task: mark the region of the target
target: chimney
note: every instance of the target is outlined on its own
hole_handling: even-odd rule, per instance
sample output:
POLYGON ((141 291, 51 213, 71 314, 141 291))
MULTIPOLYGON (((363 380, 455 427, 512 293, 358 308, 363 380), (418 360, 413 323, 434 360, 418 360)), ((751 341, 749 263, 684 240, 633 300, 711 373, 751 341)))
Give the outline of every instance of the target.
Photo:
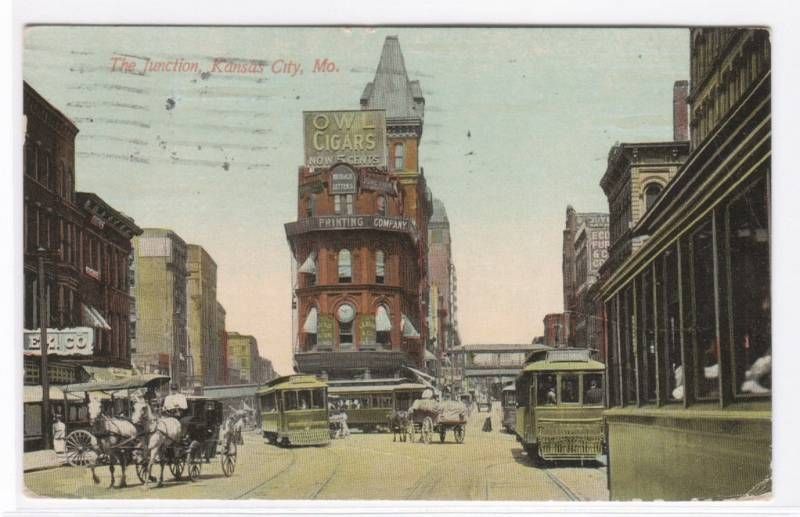
POLYGON ((674 82, 673 93, 673 141, 689 141, 689 115, 687 99, 688 95, 688 81, 684 80, 674 82))

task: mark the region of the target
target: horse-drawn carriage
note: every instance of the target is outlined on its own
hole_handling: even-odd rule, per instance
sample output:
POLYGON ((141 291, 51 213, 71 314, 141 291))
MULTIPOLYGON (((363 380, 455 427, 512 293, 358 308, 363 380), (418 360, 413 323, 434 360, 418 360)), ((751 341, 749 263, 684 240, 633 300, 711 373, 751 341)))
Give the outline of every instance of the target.
POLYGON ((441 442, 445 441, 448 431, 452 432, 456 442, 460 444, 464 442, 467 419, 467 408, 462 402, 449 400, 437 401, 431 398, 415 400, 408 413, 408 425, 405 438, 413 442, 416 435, 420 436, 420 441, 426 444, 430 443, 434 434, 438 434, 441 442))
POLYGON ((180 479, 188 465, 188 478, 193 481, 199 477, 203 465, 219 455, 223 475, 231 476, 235 468, 237 451, 230 425, 222 423, 222 403, 202 397, 186 397, 182 395, 170 395, 165 398, 167 405, 154 411, 151 406, 156 400, 156 389, 170 380, 168 376, 145 374, 108 382, 92 382, 70 385, 63 388, 65 395, 83 393, 89 408, 91 426, 74 430, 67 435, 65 442, 65 459, 71 466, 91 468, 93 480, 98 483, 95 468, 108 464, 111 475, 110 488, 115 484, 114 471, 115 465, 120 465, 122 473, 119 487, 126 486, 126 467, 133 462, 139 480, 146 485, 151 478, 152 465, 157 464, 161 466, 159 485, 163 482, 163 471, 166 464, 175 479, 180 479))

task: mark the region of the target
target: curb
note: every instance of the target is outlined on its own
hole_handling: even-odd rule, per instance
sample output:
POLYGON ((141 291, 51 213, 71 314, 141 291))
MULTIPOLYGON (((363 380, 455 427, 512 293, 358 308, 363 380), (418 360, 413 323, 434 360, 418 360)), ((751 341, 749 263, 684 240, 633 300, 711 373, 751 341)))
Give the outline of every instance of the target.
POLYGON ((22 469, 24 474, 42 471, 54 469, 62 467, 67 464, 61 463, 57 464, 41 466, 26 468, 22 469))

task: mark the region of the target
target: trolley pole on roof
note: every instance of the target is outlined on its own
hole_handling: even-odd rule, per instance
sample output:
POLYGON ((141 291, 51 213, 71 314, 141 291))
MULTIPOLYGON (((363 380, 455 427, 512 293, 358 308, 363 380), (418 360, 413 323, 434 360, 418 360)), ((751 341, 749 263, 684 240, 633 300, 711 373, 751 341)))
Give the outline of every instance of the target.
POLYGON ((41 351, 40 362, 40 378, 42 390, 42 438, 44 445, 44 449, 49 449, 50 445, 50 411, 49 388, 48 363, 48 339, 47 335, 48 319, 48 309, 46 301, 45 276, 45 264, 46 250, 40 247, 37 251, 38 272, 37 276, 38 286, 38 304, 40 335, 40 347, 41 351))

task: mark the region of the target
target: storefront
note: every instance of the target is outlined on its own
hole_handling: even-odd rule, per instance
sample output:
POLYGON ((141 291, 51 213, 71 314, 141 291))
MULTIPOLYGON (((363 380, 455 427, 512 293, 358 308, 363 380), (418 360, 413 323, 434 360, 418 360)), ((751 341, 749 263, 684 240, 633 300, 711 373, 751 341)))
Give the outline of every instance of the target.
POLYGON ((609 411, 605 411, 609 448, 609 487, 612 500, 655 499, 726 498, 769 489, 771 448, 770 183, 770 77, 768 72, 750 91, 741 104, 719 123, 717 130, 692 155, 658 201, 634 228, 635 236, 647 236, 647 242, 611 275, 600 290, 605 305, 609 411))

